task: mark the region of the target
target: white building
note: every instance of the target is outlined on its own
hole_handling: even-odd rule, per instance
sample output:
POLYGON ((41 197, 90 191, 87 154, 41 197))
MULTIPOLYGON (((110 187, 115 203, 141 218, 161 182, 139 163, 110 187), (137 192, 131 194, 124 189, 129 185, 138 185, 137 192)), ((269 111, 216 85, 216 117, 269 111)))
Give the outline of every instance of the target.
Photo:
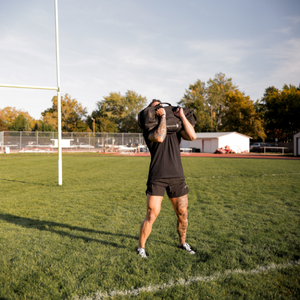
POLYGON ((293 136, 293 145, 294 149, 293 154, 294 152, 294 156, 300 156, 300 132, 299 132, 293 136))
POLYGON ((250 141, 251 137, 235 132, 204 132, 200 133, 196 133, 197 139, 193 141, 182 140, 181 144, 181 148, 195 148, 196 152, 200 152, 207 153, 213 153, 219 148, 223 147, 223 150, 227 146, 237 153, 249 152, 250 146, 250 141))

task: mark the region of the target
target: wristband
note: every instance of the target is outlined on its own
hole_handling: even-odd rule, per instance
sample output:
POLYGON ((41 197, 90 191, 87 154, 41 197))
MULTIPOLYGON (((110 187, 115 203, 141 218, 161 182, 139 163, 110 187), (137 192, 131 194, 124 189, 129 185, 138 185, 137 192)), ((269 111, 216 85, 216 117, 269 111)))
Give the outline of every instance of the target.
POLYGON ((162 115, 161 116, 161 117, 166 115, 164 114, 162 115))

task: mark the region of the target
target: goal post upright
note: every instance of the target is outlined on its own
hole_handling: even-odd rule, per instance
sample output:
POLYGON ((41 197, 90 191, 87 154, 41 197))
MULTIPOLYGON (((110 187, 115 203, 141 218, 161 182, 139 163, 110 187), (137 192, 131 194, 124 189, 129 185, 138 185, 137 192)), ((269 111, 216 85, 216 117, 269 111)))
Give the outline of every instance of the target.
POLYGON ((58 17, 57 4, 57 0, 54 0, 55 8, 55 25, 56 47, 56 67, 57 83, 57 87, 44 87, 32 86, 16 85, 0 84, 0 87, 17 88, 38 89, 52 90, 56 90, 57 92, 57 107, 58 127, 58 185, 62 185, 62 147, 61 139, 62 135, 61 128, 61 104, 60 85, 60 81, 59 60, 59 49, 58 28, 58 17))
POLYGON ((57 95, 58 125, 58 184, 62 186, 62 156, 61 137, 61 106, 60 85, 60 80, 59 59, 59 53, 58 24, 58 15, 57 4, 57 0, 53 0, 55 1, 55 17, 56 47, 56 63, 57 83, 57 95))

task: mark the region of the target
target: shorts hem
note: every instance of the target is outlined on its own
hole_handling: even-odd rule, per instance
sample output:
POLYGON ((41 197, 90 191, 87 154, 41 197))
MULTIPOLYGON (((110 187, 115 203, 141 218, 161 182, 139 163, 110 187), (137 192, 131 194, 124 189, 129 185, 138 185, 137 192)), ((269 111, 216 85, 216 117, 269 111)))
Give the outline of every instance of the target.
POLYGON ((189 191, 188 187, 185 182, 185 179, 180 177, 176 178, 158 179, 147 183, 146 195, 148 194, 151 196, 157 196, 164 197, 165 193, 167 192, 168 197, 171 198, 176 198, 181 197, 186 195, 190 192, 189 191))

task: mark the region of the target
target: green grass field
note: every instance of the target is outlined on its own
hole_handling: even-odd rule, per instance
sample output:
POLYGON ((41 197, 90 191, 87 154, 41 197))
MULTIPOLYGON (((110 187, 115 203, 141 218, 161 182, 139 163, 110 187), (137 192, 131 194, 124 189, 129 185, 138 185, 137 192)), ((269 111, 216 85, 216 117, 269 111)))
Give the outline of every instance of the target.
POLYGON ((198 252, 193 256, 177 249, 178 240, 176 228, 176 218, 170 201, 165 197, 160 215, 155 223, 146 248, 148 259, 142 259, 136 255, 140 225, 146 214, 145 186, 150 157, 114 157, 97 154, 89 155, 63 154, 63 186, 57 186, 57 155, 11 155, 0 155, 0 299, 129 299, 135 295, 134 299, 300 299, 300 160, 217 158, 182 158, 187 183, 189 187, 189 224, 187 240, 198 252))

